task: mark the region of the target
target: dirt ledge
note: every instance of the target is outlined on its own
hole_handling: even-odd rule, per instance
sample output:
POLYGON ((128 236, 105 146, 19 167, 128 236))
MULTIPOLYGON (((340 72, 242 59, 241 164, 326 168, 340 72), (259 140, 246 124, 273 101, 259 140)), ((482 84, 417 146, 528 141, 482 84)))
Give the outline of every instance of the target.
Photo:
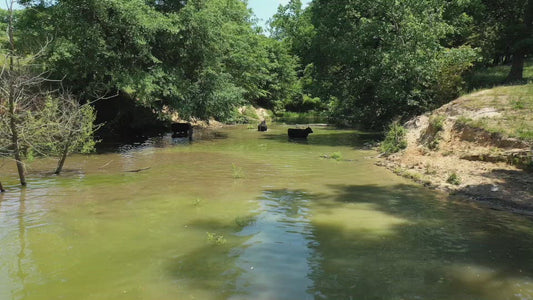
POLYGON ((515 139, 506 138, 498 134, 490 133, 478 128, 472 128, 459 123, 459 116, 479 114, 485 117, 497 116, 497 112, 491 109, 479 110, 475 112, 462 109, 459 99, 432 112, 413 119, 406 123, 408 147, 401 152, 386 157, 381 155, 376 164, 387 168, 399 175, 410 179, 433 189, 442 190, 454 195, 458 195, 494 209, 508 211, 533 217, 533 172, 520 167, 530 166, 533 153, 533 144, 515 139), (432 118, 440 117, 442 127, 436 132, 432 126, 432 118), (490 116, 483 112, 490 112, 490 116))

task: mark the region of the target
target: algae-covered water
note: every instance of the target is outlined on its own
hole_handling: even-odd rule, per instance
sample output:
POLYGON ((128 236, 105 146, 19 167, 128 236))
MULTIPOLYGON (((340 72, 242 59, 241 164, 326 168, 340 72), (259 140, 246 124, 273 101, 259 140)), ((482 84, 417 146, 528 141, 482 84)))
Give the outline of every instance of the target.
POLYGON ((133 145, 122 145, 117 151, 69 158, 62 176, 49 175, 56 163, 50 159, 31 162, 29 188, 22 190, 16 186, 16 174, 11 162, 0 163, 0 178, 9 191, 0 197, 0 299, 391 299, 533 299, 533 220, 522 217, 476 207, 413 184, 373 164, 374 151, 363 150, 363 143, 374 136, 351 131, 315 127, 307 142, 291 142, 286 137, 287 127, 278 125, 263 133, 240 126, 195 134, 195 142, 174 141, 168 136, 133 145))

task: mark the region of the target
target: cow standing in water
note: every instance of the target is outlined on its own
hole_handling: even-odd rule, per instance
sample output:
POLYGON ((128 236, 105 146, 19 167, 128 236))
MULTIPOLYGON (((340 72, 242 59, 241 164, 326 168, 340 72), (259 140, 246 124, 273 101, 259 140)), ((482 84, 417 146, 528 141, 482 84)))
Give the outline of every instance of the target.
POLYGON ((265 120, 263 120, 258 126, 258 131, 267 131, 267 125, 265 120))
POLYGON ((292 128, 288 129, 288 134, 289 138, 294 139, 307 139, 308 134, 313 133, 312 129, 309 127, 305 128, 307 129, 294 129, 292 128))
POLYGON ((193 129, 192 125, 189 123, 173 123, 172 122, 171 127, 173 134, 172 133, 172 138, 183 138, 188 137, 192 142, 193 129))

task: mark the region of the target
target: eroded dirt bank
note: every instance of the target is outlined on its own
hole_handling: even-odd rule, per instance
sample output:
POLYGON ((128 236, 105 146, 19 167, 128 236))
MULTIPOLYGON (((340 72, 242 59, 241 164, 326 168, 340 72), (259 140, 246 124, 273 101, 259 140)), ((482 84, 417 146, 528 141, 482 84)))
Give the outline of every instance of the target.
MULTIPOLYGON (((518 138, 506 138, 501 134, 485 130, 471 125, 477 121, 489 120, 499 122, 498 117, 504 120, 509 116, 504 116, 500 109, 487 105, 483 107, 467 105, 473 97, 462 97, 430 113, 418 117, 406 123, 408 147, 402 152, 380 158, 377 164, 384 166, 402 176, 410 178, 429 187, 447 191, 453 194, 462 195, 496 209, 500 209, 533 216, 533 176, 531 159, 533 152, 533 143, 518 138)), ((483 91, 472 96, 483 97, 483 91)))

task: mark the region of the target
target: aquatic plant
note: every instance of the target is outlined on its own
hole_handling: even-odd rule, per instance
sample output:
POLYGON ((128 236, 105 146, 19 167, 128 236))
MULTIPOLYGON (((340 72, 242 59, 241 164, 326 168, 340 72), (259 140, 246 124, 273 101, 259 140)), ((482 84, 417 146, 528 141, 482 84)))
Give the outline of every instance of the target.
POLYGON ((256 219, 255 216, 249 215, 247 216, 240 216, 235 218, 235 222, 238 228, 241 229, 254 223, 255 223, 256 219))
POLYGON ((236 164, 232 163, 232 175, 234 179, 238 179, 243 178, 245 177, 244 173, 241 167, 238 167, 236 164))
POLYGON ((211 243, 218 246, 223 245, 227 242, 223 235, 215 233, 207 232, 206 231, 207 236, 207 240, 211 243))

